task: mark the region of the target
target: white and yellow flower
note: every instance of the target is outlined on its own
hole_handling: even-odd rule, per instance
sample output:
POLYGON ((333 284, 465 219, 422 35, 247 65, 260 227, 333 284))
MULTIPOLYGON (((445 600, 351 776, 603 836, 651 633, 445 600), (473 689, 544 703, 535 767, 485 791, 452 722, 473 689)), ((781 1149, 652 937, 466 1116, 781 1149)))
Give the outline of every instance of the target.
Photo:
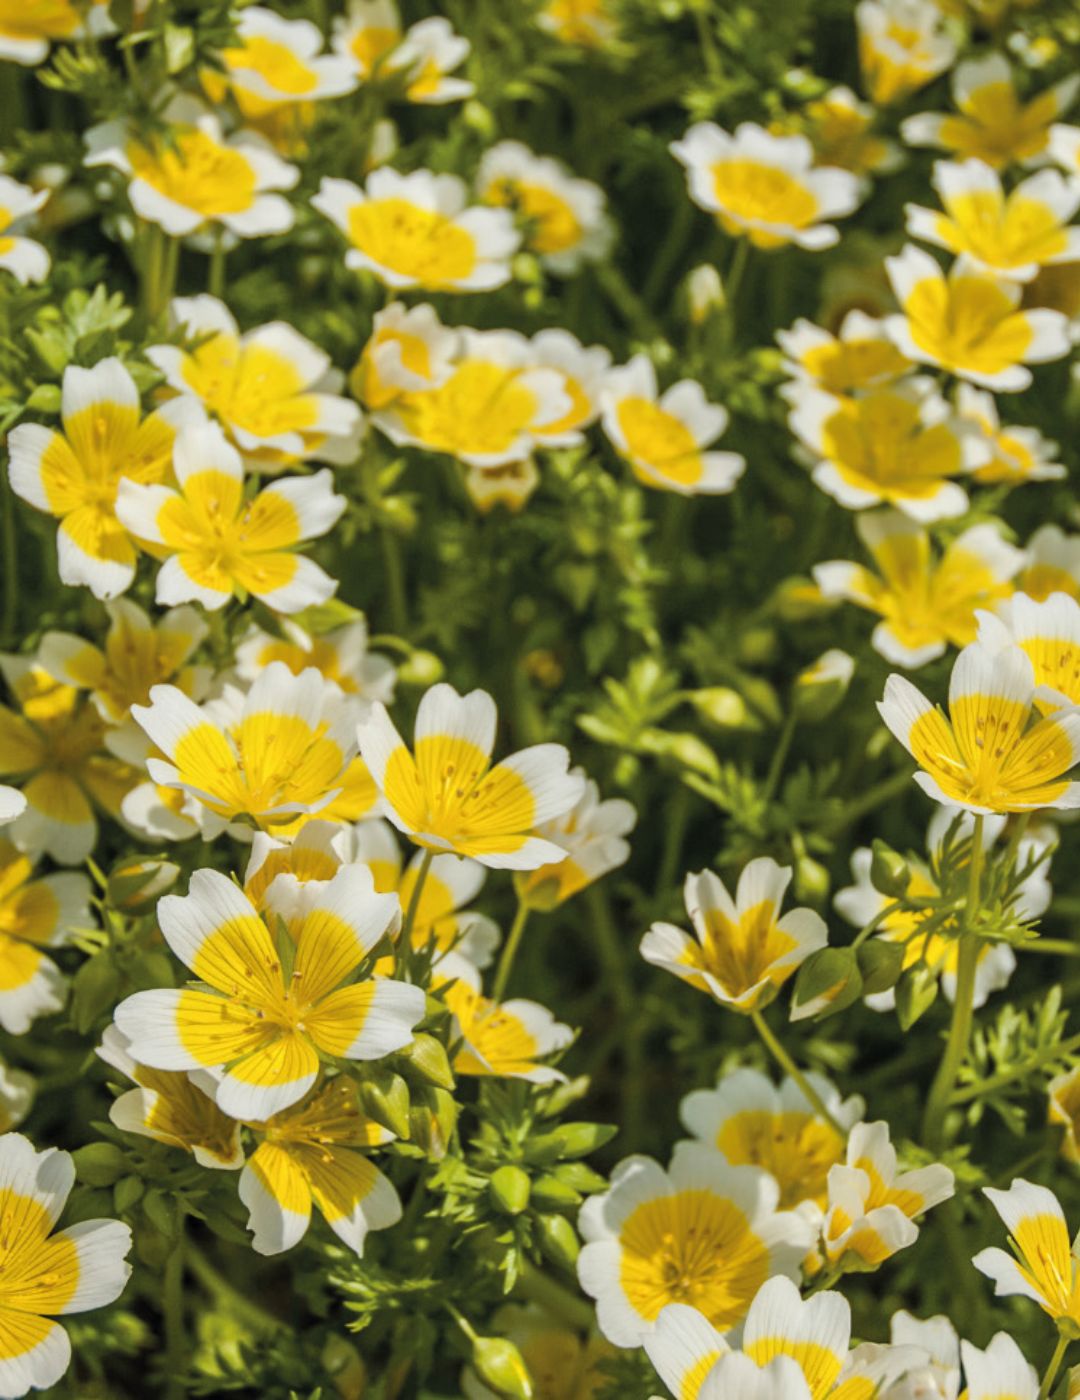
POLYGON ((200 1086, 198 1074, 147 1068, 133 1060, 128 1039, 114 1023, 107 1028, 95 1053, 137 1086, 121 1093, 110 1106, 109 1119, 119 1130, 155 1140, 191 1154, 199 1165, 210 1169, 236 1170, 244 1164, 240 1124, 222 1112, 211 1095, 212 1083, 207 1082, 207 1090, 200 1086))
POLYGON ((295 676, 284 662, 274 660, 260 674, 245 696, 227 690, 223 698, 200 707, 174 686, 154 686, 148 707, 134 706, 132 716, 167 759, 148 758, 149 777, 159 786, 186 794, 193 802, 200 827, 209 838, 231 825, 235 834, 250 836, 251 825, 286 835, 299 819, 318 813, 325 819, 355 820, 368 814, 374 803, 371 783, 356 757, 355 732, 356 706, 312 667, 295 676))
POLYGON ((357 405, 337 392, 342 383, 327 354, 280 320, 241 333, 233 315, 219 299, 203 294, 172 301, 171 322, 196 344, 190 351, 174 345, 149 346, 145 354, 164 376, 168 388, 178 394, 193 397, 222 428, 253 470, 271 474, 294 462, 313 460, 348 463, 357 455, 363 420, 357 405))
POLYGON ((894 143, 873 132, 878 113, 874 106, 860 101, 852 90, 845 86, 836 86, 807 105, 804 111, 808 135, 813 145, 817 161, 822 165, 844 169, 861 178, 893 172, 902 163, 903 153, 894 143))
POLYGON ((387 1143, 393 1135, 360 1112, 355 1081, 340 1076, 326 1084, 307 1100, 252 1126, 262 1135, 260 1143, 244 1167, 239 1182, 239 1197, 249 1211, 248 1228, 253 1231, 252 1248, 261 1255, 275 1255, 295 1246, 306 1233, 314 1204, 337 1236, 358 1255, 362 1255, 368 1231, 390 1228, 402 1218, 401 1202, 393 1185, 362 1151, 387 1143))
POLYGON ((727 409, 707 401, 700 383, 684 378, 660 394, 652 362, 644 355, 637 355, 626 365, 608 372, 601 398, 604 430, 616 451, 628 462, 638 480, 647 486, 684 495, 727 493, 732 490, 746 468, 745 459, 739 454, 706 449, 727 429, 727 409))
POLYGON ((45 950, 66 944, 78 930, 90 929, 95 924, 90 909, 91 887, 88 878, 80 873, 66 872, 34 878, 34 860, 20 853, 7 839, 0 839, 0 1026, 11 1035, 24 1035, 36 1018, 62 1009, 66 998, 66 979, 45 950))
POLYGON ((168 403, 143 419, 136 383, 118 358, 108 357, 89 369, 67 366, 62 383, 62 433, 37 424, 21 423, 9 435, 9 475, 13 491, 34 507, 59 519, 57 540, 59 579, 67 585, 87 585, 97 598, 111 598, 125 591, 133 580, 137 561, 137 541, 115 514, 119 482, 124 478, 142 484, 157 484, 168 478, 176 432, 203 420, 199 405, 190 401, 168 403))
POLYGON ((7 1242, 0 1298, 0 1393, 15 1400, 31 1390, 47 1390, 58 1383, 70 1365, 71 1347, 67 1332, 53 1318, 104 1307, 121 1296, 132 1269, 125 1261, 133 1239, 128 1226, 114 1220, 90 1219, 53 1233, 75 1182, 75 1167, 70 1154, 50 1148, 38 1153, 28 1139, 14 1132, 0 1136, 0 1178, 5 1183, 0 1199, 0 1236, 7 1242))
POLYGON ((1034 704, 1039 713, 1049 715, 1065 707, 1080 705, 1080 605, 1074 596, 1059 592, 1037 601, 1023 593, 1017 593, 994 614, 981 613, 978 640, 990 649, 1017 645, 1031 663, 1036 689, 1034 704))
POLYGON ((555 371, 562 376, 562 387, 571 404, 570 410, 561 418, 548 423, 536 425, 532 430, 538 446, 574 446, 584 441, 583 430, 599 418, 603 392, 607 384, 612 361, 610 352, 603 346, 584 346, 568 331, 558 326, 538 332, 530 341, 533 362, 537 367, 555 371))
POLYGON ((1056 124, 1050 128, 1050 137, 1047 150, 1051 158, 1061 166, 1073 178, 1080 174, 1080 127, 1061 124, 1056 124))
POLYGON ((822 1118, 793 1079, 786 1077, 778 1089, 766 1073, 741 1067, 720 1077, 714 1089, 692 1091, 680 1104, 680 1120, 693 1137, 717 1149, 732 1166, 754 1166, 766 1170, 778 1184, 780 1209, 794 1209, 808 1202, 823 1209, 827 1199, 827 1178, 830 1168, 843 1160, 845 1141, 833 1122, 848 1130, 861 1119, 865 1106, 861 1096, 846 1098, 823 1076, 810 1071, 806 1078, 831 1114, 832 1123, 822 1118))
POLYGON ((157 547, 166 556, 157 574, 156 601, 165 606, 197 601, 209 610, 221 609, 236 593, 250 594, 278 612, 288 613, 326 602, 338 585, 315 562, 295 552, 298 545, 328 532, 344 512, 346 500, 332 491, 333 473, 327 468, 311 476, 282 478, 245 500, 243 462, 216 423, 183 430, 176 438, 172 454, 177 487, 122 480, 119 486, 115 510, 122 524, 137 537, 157 547))
POLYGON ((346 15, 335 19, 332 40, 335 51, 350 63, 358 78, 367 82, 391 68, 389 59, 403 38, 400 15, 394 0, 349 0, 346 15))
POLYGON ((890 1323, 891 1348, 895 1352, 911 1355, 911 1361, 903 1378, 882 1391, 880 1400, 956 1400, 961 1390, 960 1340, 954 1326, 947 1316, 940 1315, 920 1320, 904 1310, 893 1313, 890 1323))
POLYGON ((989 460, 990 451, 976 427, 957 418, 930 379, 918 376, 867 390, 857 398, 836 396, 795 381, 789 386, 792 409, 788 421, 794 435, 817 459, 811 473, 815 484, 847 509, 859 510, 885 502, 923 524, 963 514, 969 505, 966 492, 952 477, 968 473, 989 460))
POLYGON ((152 620, 141 607, 125 597, 106 604, 110 625, 101 648, 70 632, 45 632, 36 659, 44 671, 62 684, 87 692, 105 723, 120 726, 129 720, 131 705, 147 703, 153 685, 170 682, 194 699, 202 699, 210 685, 210 669, 187 664, 208 633, 207 623, 193 606, 168 610, 159 620, 152 620))
POLYGON ((912 1171, 899 1172, 887 1122, 856 1124, 849 1136, 845 1163, 831 1167, 828 1178, 828 1207, 822 1231, 824 1253, 831 1263, 853 1268, 875 1268, 896 1252, 913 1244, 919 1234, 915 1218, 954 1195, 954 1172, 938 1162, 912 1171))
POLYGON ((37 1083, 33 1076, 25 1071, 13 1068, 0 1061, 0 1128, 4 1133, 19 1125, 28 1115, 37 1092, 37 1083))
POLYGON ((503 285, 511 278, 510 259, 520 242, 510 211, 469 205, 466 185, 456 176, 420 170, 405 174, 384 166, 372 172, 363 189, 346 180, 326 177, 311 205, 336 225, 349 243, 344 262, 350 269, 367 271, 392 289, 418 288, 430 291, 482 291, 503 285))
POLYGON ((602 1334, 619 1347, 636 1347, 652 1332, 664 1307, 677 1302, 695 1307, 715 1329, 726 1332, 743 1321, 760 1286, 773 1276, 798 1277, 799 1265, 812 1241, 812 1226, 797 1213, 778 1211, 779 1189, 770 1175, 751 1166, 731 1166, 718 1152, 699 1143, 682 1142, 676 1148, 668 1171, 644 1155, 627 1158, 614 1170, 609 1191, 589 1198, 580 1211, 579 1228, 585 1243, 578 1260, 578 1277, 583 1290, 596 1301, 597 1321, 602 1334))
POLYGON ((809 908, 796 908, 781 916, 780 911, 792 874, 791 867, 782 867, 769 857, 758 857, 747 864, 741 872, 734 901, 720 878, 708 870, 686 876, 684 898, 697 938, 668 923, 654 923, 643 938, 639 949, 645 960, 668 971, 731 1009, 747 1014, 766 1006, 809 954, 826 945, 828 932, 822 919, 809 908))
POLYGON ((546 439, 548 446, 579 439, 576 427, 561 427, 576 410, 565 372, 538 364, 531 343, 518 332, 461 330, 458 353, 447 377, 430 389, 401 393, 371 416, 373 423, 395 443, 450 454, 470 467, 487 470, 528 458, 546 430, 558 430, 546 439))
POLYGON ((583 794, 584 779, 568 772, 569 754, 561 744, 536 744, 490 766, 497 718, 495 703, 487 691, 475 690, 464 696, 442 682, 425 691, 417 711, 411 754, 381 703, 358 726, 359 749, 382 795, 390 821, 416 844, 432 850, 471 856, 489 867, 529 870, 564 858, 565 849, 536 834, 538 827, 570 810, 583 794))
POLYGON ((1004 483, 1015 485, 1031 482, 1062 479, 1068 474, 1065 466, 1054 460, 1059 451, 1058 443, 1046 439, 1036 428, 1002 424, 995 399, 990 392, 976 389, 973 385, 961 383, 956 388, 955 407, 960 417, 975 424, 983 435, 993 454, 990 461, 976 468, 971 475, 976 482, 989 485, 1004 483))
POLYGON ((862 513, 855 522, 857 532, 878 571, 847 561, 828 561, 814 566, 813 577, 825 598, 845 599, 881 617, 872 634, 872 645, 887 661, 913 670, 943 655, 948 645, 965 646, 976 639, 978 610, 994 608, 1012 594, 1012 581, 1025 562, 1024 552, 1007 543, 996 526, 986 523, 973 526, 949 542, 937 558, 927 529, 898 511, 886 510, 862 513))
POLYGON ((1046 524, 1035 531, 1027 542, 1025 568, 1016 581, 1018 590, 1037 600, 1044 599, 1054 592, 1064 592, 1080 600, 1080 535, 1068 535, 1056 525, 1046 524))
POLYGON ((997 392, 1018 392, 1030 386, 1032 376, 1026 365, 1058 359, 1070 353, 1071 345, 1067 318, 1059 312, 1045 308, 1021 309, 1021 288, 1015 281, 980 270, 966 256, 956 260, 946 277, 933 257, 909 244, 900 255, 885 259, 887 272, 902 313, 886 318, 886 330, 902 353, 917 362, 929 364, 997 392))
POLYGON ((32 856, 47 854, 59 864, 80 865, 95 847, 98 831, 96 808, 117 819, 123 799, 138 779, 137 771, 105 751, 106 726, 95 706, 75 689, 57 682, 29 657, 0 657, 0 666, 20 712, 0 705, 0 776, 18 778, 27 806, 7 827, 6 834, 16 847, 32 856))
POLYGON ((860 0, 855 8, 860 66, 866 91, 874 103, 881 105, 896 101, 924 86, 953 63, 957 46, 943 26, 941 8, 930 0, 860 0))
POLYGON ((1006 1191, 987 1186, 982 1189, 1007 1228, 1014 1255, 994 1246, 980 1251, 972 1260, 975 1268, 995 1282, 995 1296, 1021 1295, 1034 1301, 1058 1325, 1073 1329, 1080 1327, 1080 1263, 1058 1199, 1048 1188, 1017 1178, 1006 1191))
POLYGON ((952 95, 958 114, 923 113, 907 118, 901 125, 901 135, 909 145, 943 148, 961 159, 977 158, 999 171, 1015 164, 1033 164, 1047 158, 1051 125, 1070 107, 1080 89, 1080 78, 1072 75, 1026 102, 1021 100, 1008 60, 997 52, 959 63, 952 74, 952 95))
POLYGON ((1028 1363, 1014 1339, 1004 1332, 997 1332, 983 1351, 966 1341, 960 1342, 966 1386, 966 1400, 1037 1400, 1040 1388, 1038 1374, 1033 1366, 1028 1363))
POLYGON ((283 662, 295 676, 309 668, 314 668, 347 695, 367 705, 379 701, 388 704, 392 701, 397 679, 397 670, 387 657, 369 650, 367 621, 361 617, 329 632, 312 634, 291 619, 283 618, 280 623, 282 636, 274 636, 253 624, 235 650, 236 674, 247 683, 254 683, 265 668, 275 661, 283 662))
POLYGON ((1054 1077, 1047 1086, 1047 1123, 1063 1128, 1061 1136, 1060 1153, 1067 1161, 1080 1164, 1080 1065, 1054 1077))
MULTIPOLYGON (((582 1337, 576 1329, 534 1303, 523 1306, 511 1304, 499 1309, 493 1320, 498 1332, 516 1345, 527 1367, 535 1389, 534 1394, 544 1400, 594 1400, 598 1389, 606 1384, 609 1376, 604 1363, 616 1354, 611 1345, 596 1335, 582 1337)), ((471 1366, 462 1373, 461 1393, 465 1400, 498 1400, 497 1395, 479 1380, 471 1366)))
POLYGON ((813 146, 804 135, 776 136, 754 123, 744 122, 731 134, 710 121, 694 124, 683 138, 670 146, 673 154, 687 170, 690 196, 699 206, 714 214, 725 231, 733 236, 746 236, 755 247, 774 249, 792 243, 812 251, 835 245, 840 235, 827 220, 852 214, 859 201, 859 182, 853 174, 840 168, 815 165, 813 146))
POLYGON ((1017 645, 999 649, 976 642, 962 649, 951 672, 948 717, 907 680, 897 674, 889 677, 879 711, 887 727, 921 765, 914 780, 933 800, 979 814, 1021 812, 1047 807, 1068 808, 1080 806, 1080 783, 1066 777, 1080 757, 1080 711, 1070 706, 1029 725, 1036 689, 1033 667, 1027 655, 1017 645))
MULTIPOLYGON (((49 198, 50 190, 35 191, 5 175, 0 175, 0 267, 8 271, 22 284, 42 282, 48 274, 51 259, 42 245, 22 235, 21 230, 27 221, 49 198)), ((0 27, 0 57, 3 57, 3 35, 0 27)))
POLYGON ((120 1002, 114 1016, 136 1062, 160 1070, 209 1071, 215 1082, 215 1102, 223 1112, 238 1119, 265 1119, 300 1101, 316 1082, 322 1057, 372 1061, 407 1046, 426 1006, 422 989, 386 978, 351 980, 372 949, 399 926, 400 907, 395 896, 376 894, 370 872, 362 866, 342 867, 330 882, 297 883, 280 879, 267 893, 268 910, 264 919, 231 880, 214 870, 196 870, 187 896, 165 896, 156 907, 159 924, 167 944, 204 987, 140 991, 120 1002), (280 919, 285 923, 287 946, 275 934, 280 919))
POLYGON ((85 135, 88 151, 84 162, 89 167, 111 166, 128 178, 128 197, 136 214, 177 238, 190 234, 208 225, 219 224, 238 239, 286 232, 294 223, 294 209, 278 191, 293 189, 299 178, 298 168, 283 161, 257 133, 241 132, 225 137, 218 117, 185 97, 172 104, 165 115, 171 124, 168 141, 160 137, 143 138, 121 121, 109 121, 89 129, 85 135))
POLYGON ((911 367, 911 362, 898 351, 886 334, 881 320, 855 308, 845 316, 835 335, 802 317, 789 329, 777 332, 776 339, 785 355, 784 368, 798 383, 783 386, 780 391, 789 402, 797 399, 799 383, 810 384, 837 397, 848 396, 890 384, 904 376, 911 367))
POLYGON ((476 178, 476 190, 482 203, 512 210, 521 223, 525 247, 538 255, 545 266, 560 276, 572 275, 586 262, 602 260, 609 252, 614 232, 607 214, 604 191, 592 182, 575 177, 557 160, 537 155, 519 141, 502 141, 489 148, 480 162, 476 178))
POLYGON ((35 0, 30 8, 16 0, 4 0, 0 5, 0 59, 34 67, 47 59, 51 42, 76 40, 90 36, 99 36, 112 32, 113 26, 108 15, 106 0, 91 0, 89 5, 80 4, 77 0, 35 0))
POLYGON ((454 1034, 461 1041, 452 1061, 456 1075, 521 1079, 538 1085, 564 1081, 566 1076, 544 1060, 569 1046, 576 1036, 572 1028, 558 1021, 547 1008, 534 1001, 516 998, 499 1004, 482 994, 480 974, 475 965, 459 953, 451 952, 440 958, 433 982, 433 989, 446 988, 441 994, 454 1019, 454 1034))
POLYGON ((566 850, 565 858, 518 876, 515 881, 519 896, 529 906, 551 910, 611 871, 626 863, 631 849, 625 838, 636 825, 637 813, 631 802, 618 798, 601 801, 598 786, 581 768, 574 768, 570 776, 579 776, 585 784, 581 798, 569 811, 538 828, 538 834, 566 850))
POLYGON ((471 49, 470 41, 454 31, 449 20, 440 15, 416 22, 408 29, 388 60, 388 68, 392 71, 401 70, 405 75, 405 95, 408 101, 422 105, 439 105, 466 99, 475 93, 475 84, 468 80, 450 75, 467 59, 471 49))
POLYGON ((393 302, 374 315, 372 333, 349 377, 350 389, 369 410, 383 409, 400 396, 438 388, 451 376, 459 350, 460 334, 456 329, 443 326, 435 309, 426 303, 409 308, 402 302, 393 302))
POLYGON ((239 12, 236 23, 237 41, 223 48, 218 55, 224 71, 207 68, 199 73, 206 93, 214 103, 221 103, 226 93, 231 93, 243 118, 258 127, 271 118, 273 123, 266 134, 279 132, 282 119, 292 119, 298 128, 303 125, 311 103, 349 93, 358 85, 353 65, 340 55, 322 54, 323 35, 316 25, 306 20, 287 20, 266 7, 251 4, 239 12))
POLYGON ((563 42, 589 48, 603 48, 616 37, 618 30, 616 17, 610 11, 610 0, 545 0, 536 17, 537 24, 563 42))
POLYGON ((1067 226, 1080 206, 1080 184, 1070 183, 1056 171, 1042 170, 1022 181, 1006 194, 997 171, 979 159, 970 159, 963 162, 936 161, 932 178, 945 212, 910 204, 906 206, 907 234, 967 258, 980 270, 1018 281, 1030 282, 1043 266, 1080 261, 1080 227, 1067 226))

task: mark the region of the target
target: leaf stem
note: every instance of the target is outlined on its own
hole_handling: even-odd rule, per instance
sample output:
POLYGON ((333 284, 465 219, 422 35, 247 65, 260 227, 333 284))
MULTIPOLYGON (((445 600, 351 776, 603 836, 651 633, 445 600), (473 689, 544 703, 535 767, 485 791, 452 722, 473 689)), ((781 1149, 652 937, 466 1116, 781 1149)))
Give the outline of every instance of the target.
POLYGON ((497 1003, 501 1001, 507 987, 516 955, 523 936, 530 912, 530 906, 524 901, 519 899, 514 919, 501 953, 491 993, 492 1000, 497 1003))
POLYGON ((1060 1335, 1043 1378, 1038 1394, 1038 1400, 1046 1400, 1050 1395, 1069 1344, 1069 1338, 1064 1335, 1060 1335))
POLYGON ((407 971, 410 965, 412 948, 412 932, 415 924, 423 890, 435 853, 431 848, 425 848, 413 887, 399 936, 395 962, 395 975, 402 971, 407 971))
POLYGON ((821 1117, 846 1141, 847 1129, 842 1126, 830 1111, 803 1071, 798 1066, 769 1027, 761 1011, 755 1009, 750 1016, 757 1032, 766 1048, 789 1077, 793 1079, 807 1100, 821 1117))

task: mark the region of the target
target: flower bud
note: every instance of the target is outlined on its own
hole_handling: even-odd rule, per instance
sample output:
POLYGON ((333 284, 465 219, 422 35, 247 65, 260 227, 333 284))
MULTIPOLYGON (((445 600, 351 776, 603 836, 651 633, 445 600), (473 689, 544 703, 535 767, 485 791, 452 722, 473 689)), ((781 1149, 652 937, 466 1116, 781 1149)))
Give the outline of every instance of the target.
POLYGON ((538 1239, 542 1253, 552 1262, 570 1272, 575 1270, 581 1246, 574 1228, 565 1216, 557 1214, 544 1214, 536 1218, 538 1239))
POLYGON ((857 949, 858 965, 863 978, 863 994, 878 994, 892 989, 902 973, 905 953, 904 945, 880 938, 874 938, 857 949))
POLYGON ((106 893, 109 904, 115 909, 132 914, 148 913, 156 904, 157 900, 174 886, 180 874, 179 866, 161 856, 128 856, 115 863, 107 878, 106 893))
POLYGON ((528 1173, 516 1165, 509 1164, 501 1167, 494 1172, 489 1181, 489 1192, 491 1200, 496 1209, 512 1216, 521 1214, 529 1204, 531 1187, 531 1181, 528 1173))
POLYGON ((700 264, 691 270, 686 279, 686 287, 690 319, 694 325, 701 325, 714 313, 722 310, 726 303, 723 285, 718 270, 712 264, 700 264))
POLYGON ((838 604, 838 600, 825 597, 817 583, 806 577, 792 576, 779 583, 772 596, 772 604, 778 616, 785 622, 798 622, 819 617, 826 612, 833 610, 838 604))
POLYGON ((127 1169, 127 1162, 123 1152, 113 1144, 105 1142, 96 1142, 75 1150, 72 1154, 78 1179, 85 1184, 96 1187, 111 1187, 127 1169))
POLYGON ((603 1147, 615 1136, 618 1130, 615 1125, 601 1124, 586 1122, 573 1122, 560 1125, 547 1133, 533 1137, 526 1146, 526 1155, 529 1161, 553 1161, 587 1156, 603 1147))
POLYGON ((701 689, 690 693, 689 698, 697 711, 706 721, 721 729, 750 730, 760 730, 762 726, 760 719, 751 711, 742 695, 731 687, 715 686, 701 689))
POLYGON ((891 898, 899 898, 906 894, 911 882, 911 870, 906 860, 886 843, 879 838, 875 838, 872 844, 872 858, 870 870, 870 881, 876 891, 891 898))
POLYGON ((925 963, 918 963, 903 972, 896 984, 896 1011, 901 1030, 909 1030, 934 1002, 938 993, 938 978, 925 963))
POLYGON ((825 719, 839 706, 847 692, 855 669, 854 659, 847 653, 835 648, 825 652, 810 666, 801 671, 796 679, 793 694, 793 702, 796 714, 801 720, 813 723, 825 719))
POLYGON ((828 870, 824 865, 808 855, 802 854, 795 860, 794 875, 794 893, 797 899, 813 905, 821 905, 827 897, 831 886, 831 880, 828 870))
POLYGON ((583 1075, 554 1086, 549 1092, 538 1109, 539 1116, 546 1118, 558 1117, 588 1094, 591 1084, 589 1076, 583 1075))
POLYGON ((410 1044, 399 1053, 407 1068, 428 1083, 440 1088, 451 1090, 456 1087, 446 1050, 440 1041, 433 1036, 425 1033, 417 1033, 410 1044))
POLYGON ((494 1337, 477 1337, 473 1344, 472 1355, 472 1365, 479 1379, 501 1397, 508 1397, 512 1400, 532 1400, 535 1390, 527 1366, 516 1345, 507 1339, 494 1337))
POLYGON ((827 947, 818 950, 804 961, 797 974, 792 1003, 791 1020, 796 1021, 824 1014, 834 1014, 852 1004, 862 993, 862 979, 855 952, 850 948, 835 948, 827 947))
POLYGON ((402 1077, 384 1068, 376 1067, 359 1084, 358 1094, 361 1107, 369 1117, 401 1139, 408 1140, 411 1134, 410 1121, 410 1096, 408 1086, 402 1077))
POLYGON ((440 1161, 445 1157, 457 1121, 458 1106, 452 1095, 445 1090, 435 1087, 423 1087, 414 1094, 409 1112, 410 1140, 423 1150, 431 1160, 440 1161))
POLYGON ((532 1184, 532 1200, 539 1210, 550 1211, 575 1208, 583 1202, 583 1196, 577 1189, 562 1180, 555 1174, 547 1173, 537 1178, 532 1184))
POLYGON ((399 678, 403 684, 425 687, 429 687, 439 681, 444 674, 445 669, 440 659, 433 652, 422 650, 414 650, 398 669, 399 678))

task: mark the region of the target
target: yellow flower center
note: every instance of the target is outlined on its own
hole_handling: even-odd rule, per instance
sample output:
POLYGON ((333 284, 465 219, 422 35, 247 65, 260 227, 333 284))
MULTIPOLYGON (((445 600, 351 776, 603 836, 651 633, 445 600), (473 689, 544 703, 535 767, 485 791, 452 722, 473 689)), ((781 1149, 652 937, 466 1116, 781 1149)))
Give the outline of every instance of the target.
POLYGON ((617 418, 625 440, 627 454, 632 464, 643 464, 665 477, 681 485, 692 485, 700 480, 704 468, 696 439, 682 421, 648 398, 626 397, 617 404, 617 418))
POLYGON ((776 1179, 781 1189, 780 1209, 788 1210, 808 1199, 824 1206, 827 1198, 827 1177, 829 1168, 842 1160, 844 1141, 830 1125, 815 1118, 812 1113, 791 1111, 775 1113, 764 1110, 746 1110, 727 1119, 718 1132, 715 1144, 732 1165, 751 1165, 764 1168, 776 1179))
POLYGON ((318 418, 318 407, 313 398, 304 392, 306 387, 294 364, 285 356, 260 345, 242 346, 236 337, 220 333, 184 358, 182 371, 184 380, 212 413, 223 422, 260 437, 271 437, 284 432, 302 432, 311 428, 318 418))
POLYGON ((282 93, 299 98, 312 91, 317 85, 317 75, 287 47, 262 36, 251 36, 240 46, 223 50, 221 56, 228 69, 249 69, 261 75, 271 87, 282 93))
POLYGON ((145 146, 137 142, 129 143, 126 152, 135 177, 143 180, 166 198, 209 219, 248 210, 257 196, 255 172, 243 153, 218 143, 197 128, 179 128, 173 132, 173 146, 145 146))
POLYGON ((402 198, 390 198, 356 205, 348 213, 348 236, 353 245, 379 266, 411 279, 429 291, 453 287, 470 275, 477 264, 477 248, 473 236, 444 215, 415 205, 402 198))
POLYGON ((398 403, 398 410, 409 430, 429 449, 455 455, 501 454, 512 449, 517 440, 528 430, 538 408, 536 396, 522 381, 519 370, 483 360, 470 360, 461 364, 444 384, 432 390, 402 395, 398 403))
POLYGON ((508 178, 496 181, 485 191, 484 198, 487 203, 516 209, 529 226, 529 243, 538 254, 553 254, 575 247, 581 240, 582 228, 569 204, 549 187, 508 178))
POLYGON ((726 230, 735 233, 743 231, 746 224, 772 226, 774 233, 765 233, 759 227, 750 237, 761 246, 774 246, 787 241, 787 236, 776 233, 775 229, 802 229, 812 224, 818 215, 819 205, 814 193, 795 176, 780 168, 745 157, 731 156, 712 165, 713 189, 720 208, 719 217, 726 230))

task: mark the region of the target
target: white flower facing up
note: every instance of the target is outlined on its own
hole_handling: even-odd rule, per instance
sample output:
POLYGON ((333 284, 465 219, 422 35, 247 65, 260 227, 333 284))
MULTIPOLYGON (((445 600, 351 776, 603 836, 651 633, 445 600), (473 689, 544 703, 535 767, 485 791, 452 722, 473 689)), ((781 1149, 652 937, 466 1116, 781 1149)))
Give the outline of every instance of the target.
POLYGON ((745 236, 758 248, 773 249, 792 243, 811 251, 832 247, 839 239, 838 230, 827 220, 851 214, 859 203, 859 181, 851 172, 834 167, 816 167, 812 144, 803 136, 775 136, 754 123, 741 123, 732 134, 709 122, 694 124, 670 149, 687 171, 691 198, 702 208, 714 214, 726 232, 734 236, 745 236))
POLYGON ((219 224, 237 238, 250 238, 288 231, 295 220, 291 204, 276 191, 293 189, 299 178, 299 170, 281 159, 261 137, 249 131, 225 136, 219 118, 185 97, 172 102, 165 115, 172 124, 170 145, 157 138, 146 144, 122 121, 109 121, 86 132, 87 166, 112 166, 128 178, 128 195, 135 213, 175 237, 190 235, 210 224, 219 224))
POLYGON ((732 490, 746 468, 745 460, 740 454, 710 450, 710 445, 725 431, 729 418, 725 408, 707 401, 701 385, 692 380, 681 380, 660 394, 652 361, 638 354, 628 364, 608 372, 602 396, 604 430, 616 451, 629 463, 637 479, 649 487, 686 495, 727 493, 732 490))
POLYGON ((347 240, 346 267, 369 272, 392 289, 420 288, 431 291, 477 292, 501 286, 511 278, 510 259, 521 241, 509 210, 469 206, 467 188, 458 177, 418 170, 405 175, 385 166, 371 173, 363 190, 348 180, 325 177, 312 201, 313 207, 335 224, 347 240))

